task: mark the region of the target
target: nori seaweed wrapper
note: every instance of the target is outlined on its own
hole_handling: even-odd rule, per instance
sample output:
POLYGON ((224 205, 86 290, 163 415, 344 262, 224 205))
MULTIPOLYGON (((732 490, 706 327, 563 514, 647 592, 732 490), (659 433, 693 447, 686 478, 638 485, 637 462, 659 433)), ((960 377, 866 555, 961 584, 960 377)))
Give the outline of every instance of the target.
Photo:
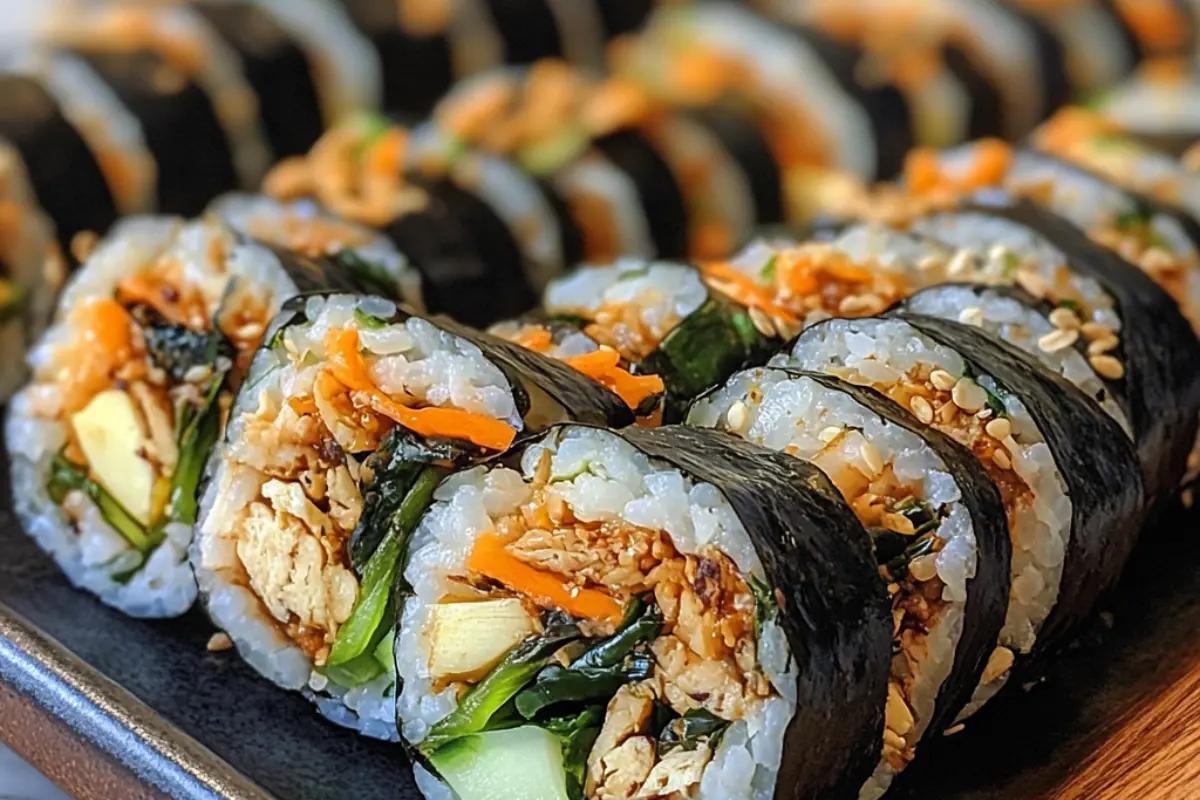
POLYGON ((927 740, 948 728, 971 699, 997 641, 1006 617, 1011 579, 1011 544, 1005 511, 999 490, 972 453, 948 435, 923 424, 896 403, 873 389, 854 385, 825 374, 784 370, 792 376, 809 378, 832 390, 840 391, 883 419, 918 436, 932 448, 953 476, 961 494, 960 500, 970 513, 976 544, 976 562, 973 576, 967 581, 967 597, 961 635, 955 651, 952 668, 939 691, 935 708, 922 739, 927 740))
POLYGON ((238 187, 239 181, 234 165, 232 145, 218 117, 212 101, 203 89, 153 51, 144 49, 130 52, 84 52, 79 54, 108 83, 120 100, 140 122, 147 146, 157 165, 157 196, 159 212, 190 216, 199 215, 212 198, 238 187))
POLYGON ((271 148, 277 158, 304 154, 318 139, 324 128, 320 100, 315 80, 315 65, 309 63, 306 53, 289 35, 267 9, 250 2, 200 2, 192 5, 240 55, 243 73, 257 95, 262 123, 271 148))
POLYGON ((556 20, 546 0, 483 0, 487 12, 505 45, 505 63, 515 65, 531 64, 539 59, 563 55, 565 51, 556 20))
POLYGON ((8 140, 18 150, 38 202, 54 222, 59 240, 66 247, 75 234, 84 231, 105 232, 117 217, 115 200, 94 155, 78 130, 71 125, 53 96, 37 81, 23 75, 0 74, 0 137, 8 140))
POLYGON ((960 354, 980 374, 989 375, 1020 398, 1048 444, 1072 502, 1071 531, 1057 600, 1038 635, 1035 658, 1063 646, 1075 626, 1090 614, 1099 599, 1115 584, 1135 543, 1144 519, 1144 490, 1136 454, 1119 425, 1071 384, 1042 368, 1031 356, 972 327, 947 320, 893 311, 890 315, 903 320, 928 337, 960 354))
POLYGON ((634 428, 620 434, 644 454, 671 464, 694 479, 715 485, 734 509, 755 546, 770 584, 781 598, 779 622, 788 638, 792 656, 798 667, 796 712, 784 737, 784 755, 775 790, 775 798, 855 797, 879 758, 891 649, 892 627, 890 604, 874 563, 868 536, 830 482, 818 469, 798 459, 762 448, 721 432, 687 427, 634 428))
POLYGON ((605 39, 610 40, 624 34, 632 33, 642 28, 652 12, 655 4, 654 0, 594 0, 600 17, 605 39))
POLYGON ((1009 127, 1005 119, 1005 107, 1003 95, 984 70, 980 69, 965 51, 956 45, 946 45, 943 50, 943 59, 947 68, 958 82, 963 86, 972 101, 968 125, 968 136, 972 139, 991 137, 1003 137, 1009 127))
POLYGON ((870 118, 875 139, 875 166, 877 178, 889 178, 899 174, 903 166, 905 156, 915 143, 914 125, 907 100, 898 88, 889 84, 867 85, 858 78, 862 71, 859 66, 863 59, 863 53, 851 45, 835 41, 813 28, 792 28, 794 33, 816 52, 835 77, 844 91, 857 102, 870 118))
POLYGON ((636 130, 622 129, 593 140, 592 145, 633 180, 636 187, 648 225, 657 256, 661 258, 684 258, 688 251, 688 216, 683 191, 662 155, 636 130))
POLYGON ((1186 469, 1188 456, 1196 436, 1200 404, 1200 343, 1172 298, 1145 273, 1110 250, 1095 243, 1069 222, 1028 202, 1022 201, 1009 205, 967 205, 964 210, 997 216, 1016 222, 1046 239, 1065 254, 1072 270, 1095 279, 1114 300, 1122 322, 1120 345, 1114 354, 1124 365, 1124 377, 1105 382, 1129 417, 1145 479, 1145 487, 1152 503, 1160 503, 1176 491, 1186 469))
POLYGON ((565 265, 575 265, 584 260, 584 238, 582 230, 572 214, 566 201, 549 180, 538 177, 536 184, 544 199, 551 210, 558 225, 562 260, 565 265))
POLYGON ((407 30, 401 18, 401 4, 364 0, 339 0, 356 26, 372 43, 380 58, 383 77, 383 107, 389 111, 421 118, 430 111, 455 81, 453 50, 448 31, 443 30, 425 35, 407 30))
POLYGON ((717 138, 740 168, 748 183, 755 205, 755 221, 759 224, 778 224, 784 221, 784 196, 782 171, 768 142, 750 118, 735 109, 718 105, 693 109, 682 113, 699 123, 717 138))
POLYGON ((526 276, 525 263, 517 243, 501 218, 480 199, 447 178, 431 178, 410 174, 405 180, 426 192, 429 201, 424 208, 401 215, 386 226, 383 231, 421 274, 424 299, 430 313, 445 313, 464 323, 481 327, 497 320, 519 315, 536 305, 536 295, 526 276))
POLYGON ((1068 55, 1064 44, 1045 23, 1032 14, 1025 11, 1010 7, 1010 11, 1019 19, 1030 32, 1039 58, 1043 99, 1042 105, 1038 113, 1038 119, 1045 119, 1051 116, 1054 111, 1067 104, 1073 99, 1076 93, 1069 80, 1068 55))

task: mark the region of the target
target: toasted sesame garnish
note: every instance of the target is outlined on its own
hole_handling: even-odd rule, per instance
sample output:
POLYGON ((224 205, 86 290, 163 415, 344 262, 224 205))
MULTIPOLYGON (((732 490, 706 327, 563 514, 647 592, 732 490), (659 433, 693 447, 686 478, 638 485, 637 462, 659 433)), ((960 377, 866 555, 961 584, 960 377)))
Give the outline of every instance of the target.
POLYGON ((818 439, 822 442, 826 444, 831 442, 841 435, 843 429, 835 426, 828 426, 818 433, 818 439))
POLYGON ((988 435, 998 440, 1003 440, 1011 434, 1012 430, 1011 422, 1006 418, 998 418, 988 422, 984 429, 988 435))
POLYGON ((958 414, 958 407, 952 402, 945 402, 937 411, 937 416, 940 422, 944 424, 948 424, 954 421, 958 414))
POLYGON ((775 327, 769 315, 760 308, 751 306, 748 310, 749 316, 755 328, 764 336, 770 338, 776 336, 777 332, 775 327))
POLYGON ((1075 330, 1081 328, 1081 322, 1078 316, 1073 310, 1063 307, 1059 307, 1054 309, 1049 315, 1049 321, 1057 328, 1065 330, 1075 330))
POLYGON ((99 240, 99 236, 96 232, 89 230, 84 230, 77 233, 73 236, 69 244, 69 249, 72 256, 79 263, 85 262, 95 248, 99 240))
POLYGON ((851 315, 873 314, 883 310, 886 304, 878 295, 869 293, 857 295, 848 295, 841 300, 838 310, 840 314, 851 315))
POLYGON ((921 582, 931 580, 937 576, 936 561, 936 555, 931 554, 918 557, 909 564, 909 574, 916 580, 921 582))
POLYGON ((1123 377, 1125 371, 1123 365, 1118 359, 1106 354, 1091 355, 1088 360, 1091 365, 1100 376, 1112 380, 1117 380, 1123 377))
POLYGON ((1103 338, 1115 334, 1111 326, 1102 323, 1088 321, 1082 325, 1081 331, 1085 338, 1091 340, 1103 338))
POLYGON ((987 402, 987 392, 970 378, 964 378, 957 382, 951 392, 951 396, 955 405, 967 412, 974 413, 983 408, 987 402))
POLYGON ((992 460, 995 466, 1003 470, 1011 469, 1012 465, 1011 459, 1005 450, 997 447, 992 453, 992 460))
POLYGON ((1143 253, 1137 261, 1138 265, 1144 270, 1150 272, 1157 272, 1162 270, 1171 269, 1177 265, 1175 257, 1167 250, 1161 247, 1156 246, 1152 246, 1143 253))
POLYGON ((1020 269, 1016 275, 1016 280, 1017 284, 1035 298, 1043 300, 1048 292, 1049 288, 1045 280, 1035 271, 1028 269, 1020 269))
POLYGON ((208 641, 206 647, 209 652, 219 652, 228 650, 233 647, 233 643, 230 637, 225 632, 219 632, 212 635, 208 641))
POLYGON ((958 723, 947 729, 943 734, 945 736, 952 736, 965 730, 965 723, 958 723))
POLYGON ((1014 653, 1006 647, 1000 646, 995 649, 990 656, 981 679, 981 683, 989 683, 1001 677, 1009 671, 1014 661, 1014 653))
POLYGON ((1088 344, 1087 349, 1088 355, 1092 356, 1099 355, 1110 352, 1118 347, 1120 340, 1113 334, 1108 336, 1096 339, 1088 344))
POLYGON ((930 424, 933 420, 934 413, 931 404, 923 397, 919 395, 914 395, 910 401, 910 408, 919 421, 925 424, 930 424))
POLYGON ((933 255, 926 255, 920 259, 917 266, 920 271, 924 272, 928 272, 936 270, 945 266, 946 262, 943 258, 933 255))
POLYGON ((942 391, 948 391, 952 390, 958 381, 948 371, 938 369, 932 371, 929 377, 930 381, 935 388, 942 391))
POLYGON ((946 271, 948 275, 954 277, 963 276, 970 273, 975 253, 967 248, 957 250, 949 261, 946 271))
POLYGON ((1057 352, 1074 345, 1079 338, 1079 332, 1075 330, 1060 328, 1044 335, 1038 339, 1038 347, 1042 350, 1048 353, 1052 353, 1057 352))
POLYGON ((982 308, 975 306, 968 306, 960 311, 958 319, 960 323, 977 327, 983 326, 984 318, 984 313, 982 308))

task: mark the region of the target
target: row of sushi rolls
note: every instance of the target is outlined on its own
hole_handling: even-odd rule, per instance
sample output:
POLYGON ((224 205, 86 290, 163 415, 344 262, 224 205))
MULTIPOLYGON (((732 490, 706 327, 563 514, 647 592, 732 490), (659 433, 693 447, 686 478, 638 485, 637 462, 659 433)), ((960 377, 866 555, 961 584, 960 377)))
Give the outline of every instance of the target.
POLYGON ((199 603, 219 630, 209 648, 232 648, 266 680, 307 697, 332 722, 396 744, 397 787, 435 800, 881 797, 926 745, 1046 668, 1118 578, 1142 530, 1187 496, 1200 410, 1200 194, 1200 4, 1173 0, 784 0, 740 3, 607 0, 228 0, 17 2, 0 15, 0 374, 13 503, 24 528, 76 587, 134 618, 174 618, 199 603))

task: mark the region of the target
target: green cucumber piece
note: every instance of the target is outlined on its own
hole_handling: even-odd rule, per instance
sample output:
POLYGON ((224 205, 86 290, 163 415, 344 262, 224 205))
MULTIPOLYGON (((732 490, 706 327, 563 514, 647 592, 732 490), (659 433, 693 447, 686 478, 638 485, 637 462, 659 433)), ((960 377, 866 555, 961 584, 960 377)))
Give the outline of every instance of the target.
POLYGON ((487 732, 463 737, 441 747, 429 757, 430 763, 461 800, 494 800, 501 797, 510 800, 568 800, 561 742, 557 735, 536 726, 524 726, 516 728, 487 732))

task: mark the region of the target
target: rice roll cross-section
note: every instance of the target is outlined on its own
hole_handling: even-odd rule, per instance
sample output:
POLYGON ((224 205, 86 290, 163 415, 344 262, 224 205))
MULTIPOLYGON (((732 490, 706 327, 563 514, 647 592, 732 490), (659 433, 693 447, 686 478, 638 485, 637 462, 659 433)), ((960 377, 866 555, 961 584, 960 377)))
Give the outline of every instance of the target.
POLYGON ((1195 145, 1200 136, 1200 72, 1192 59, 1163 59, 1144 64, 1129 80, 1111 87, 1088 103, 1098 115, 1119 127, 1123 133, 1147 145, 1184 159, 1188 164, 1195 164, 1200 151, 1195 145))
POLYGON ((207 211, 248 236, 311 259, 321 259, 331 263, 331 267, 343 270, 351 281, 362 289, 393 299, 419 311, 424 309, 420 274, 385 236, 369 227, 342 219, 324 210, 314 201, 305 199, 288 202, 277 201, 265 195, 231 194, 215 199, 207 211))
POLYGON ((786 798, 852 796, 878 759, 890 648, 886 592, 876 577, 866 535, 828 481, 807 464, 713 431, 674 427, 612 431, 563 425, 502 460, 460 474, 442 483, 410 543, 395 649, 400 688, 397 709, 402 736, 416 756, 417 785, 426 797, 483 800, 504 795, 558 799, 679 796, 786 798))
MULTIPOLYGON (((412 136, 409 130, 376 115, 362 114, 327 132, 307 156, 284 159, 263 183, 266 194, 280 200, 314 199, 329 211, 348 221, 369 225, 385 234, 421 275, 423 300, 430 313, 446 313, 462 323, 481 326, 528 311, 535 303, 534 278, 537 268, 526 256, 546 243, 542 233, 555 229, 555 219, 525 189, 531 188, 521 173, 494 159, 480 165, 467 180, 457 171, 410 169, 412 136), (520 237, 526 227, 537 232, 526 242, 520 237), (531 226, 515 225, 517 218, 535 223, 531 226)), ((538 262, 541 267, 557 270, 551 262, 538 262)))
POLYGON ((231 638, 249 664, 277 685, 309 694, 329 718, 378 738, 395 738, 393 682, 388 636, 394 615, 393 586, 400 551, 438 480, 447 472, 508 448, 516 439, 568 418, 621 427, 633 419, 618 397, 558 363, 442 319, 435 322, 400 310, 393 302, 380 297, 332 294, 296 298, 274 322, 231 411, 224 445, 211 459, 192 562, 209 615, 231 638))
POLYGON ((706 285, 702 273, 693 266, 671 262, 622 259, 608 266, 584 266, 551 283, 545 292, 541 310, 549 319, 576 327, 602 349, 614 351, 622 365, 641 375, 658 375, 664 387, 657 409, 639 409, 641 416, 651 415, 667 422, 679 421, 692 399, 725 379, 733 371, 765 360, 783 341, 781 333, 763 313, 747 308, 706 285))
POLYGON ((1133 447, 1115 422, 1074 387, 1046 371, 1032 358, 966 325, 930 317, 902 314, 894 317, 857 320, 828 320, 801 333, 789 353, 778 355, 772 364, 822 372, 877 390, 972 451, 1001 492, 1012 542, 1012 577, 1007 614, 996 652, 969 710, 974 710, 1005 684, 1015 656, 1050 652, 1115 581, 1135 540, 1142 520, 1143 487, 1133 447))
POLYGON ((13 400, 6 427, 16 510, 26 529, 75 584, 129 615, 164 618, 186 612, 196 596, 196 585, 186 558, 196 516, 196 490, 209 452, 219 437, 223 416, 272 315, 297 289, 300 278, 267 249, 241 241, 232 230, 212 222, 187 223, 172 217, 136 217, 120 224, 75 274, 60 300, 55 323, 28 356, 33 378, 13 400))
POLYGON ((1011 549, 1000 493, 974 456, 947 435, 926 427, 900 407, 872 391, 824 375, 760 367, 739 373, 691 406, 688 423, 725 430, 760 445, 804 459, 823 470, 872 536, 879 572, 892 599, 895 658, 891 665, 881 761, 859 796, 878 797, 914 756, 923 737, 940 735, 969 701, 978 682, 992 680, 984 668, 997 669, 997 660, 988 664, 1005 618, 1009 591, 1011 549))
POLYGON ((1200 349, 1191 327, 1171 297, 1142 271, 1088 238, 1082 231, 1057 216, 1027 203, 1011 203, 1004 199, 979 197, 983 202, 928 214, 911 222, 911 228, 959 248, 947 268, 948 280, 1019 287, 1036 299, 1055 307, 1048 318, 1060 332, 1038 347, 1050 353, 1076 344, 1083 347, 1088 362, 1126 414, 1135 440, 1149 497, 1157 504, 1172 497, 1186 471, 1200 409, 1200 377, 1194 368, 1200 349))
POLYGON ((54 238, 53 224, 36 204, 19 152, 6 142, 0 139, 0 345, 8 355, 0 366, 0 402, 6 401, 25 378, 25 363, 18 355, 27 352, 49 322, 56 292, 60 288, 65 272, 65 264, 54 238))

